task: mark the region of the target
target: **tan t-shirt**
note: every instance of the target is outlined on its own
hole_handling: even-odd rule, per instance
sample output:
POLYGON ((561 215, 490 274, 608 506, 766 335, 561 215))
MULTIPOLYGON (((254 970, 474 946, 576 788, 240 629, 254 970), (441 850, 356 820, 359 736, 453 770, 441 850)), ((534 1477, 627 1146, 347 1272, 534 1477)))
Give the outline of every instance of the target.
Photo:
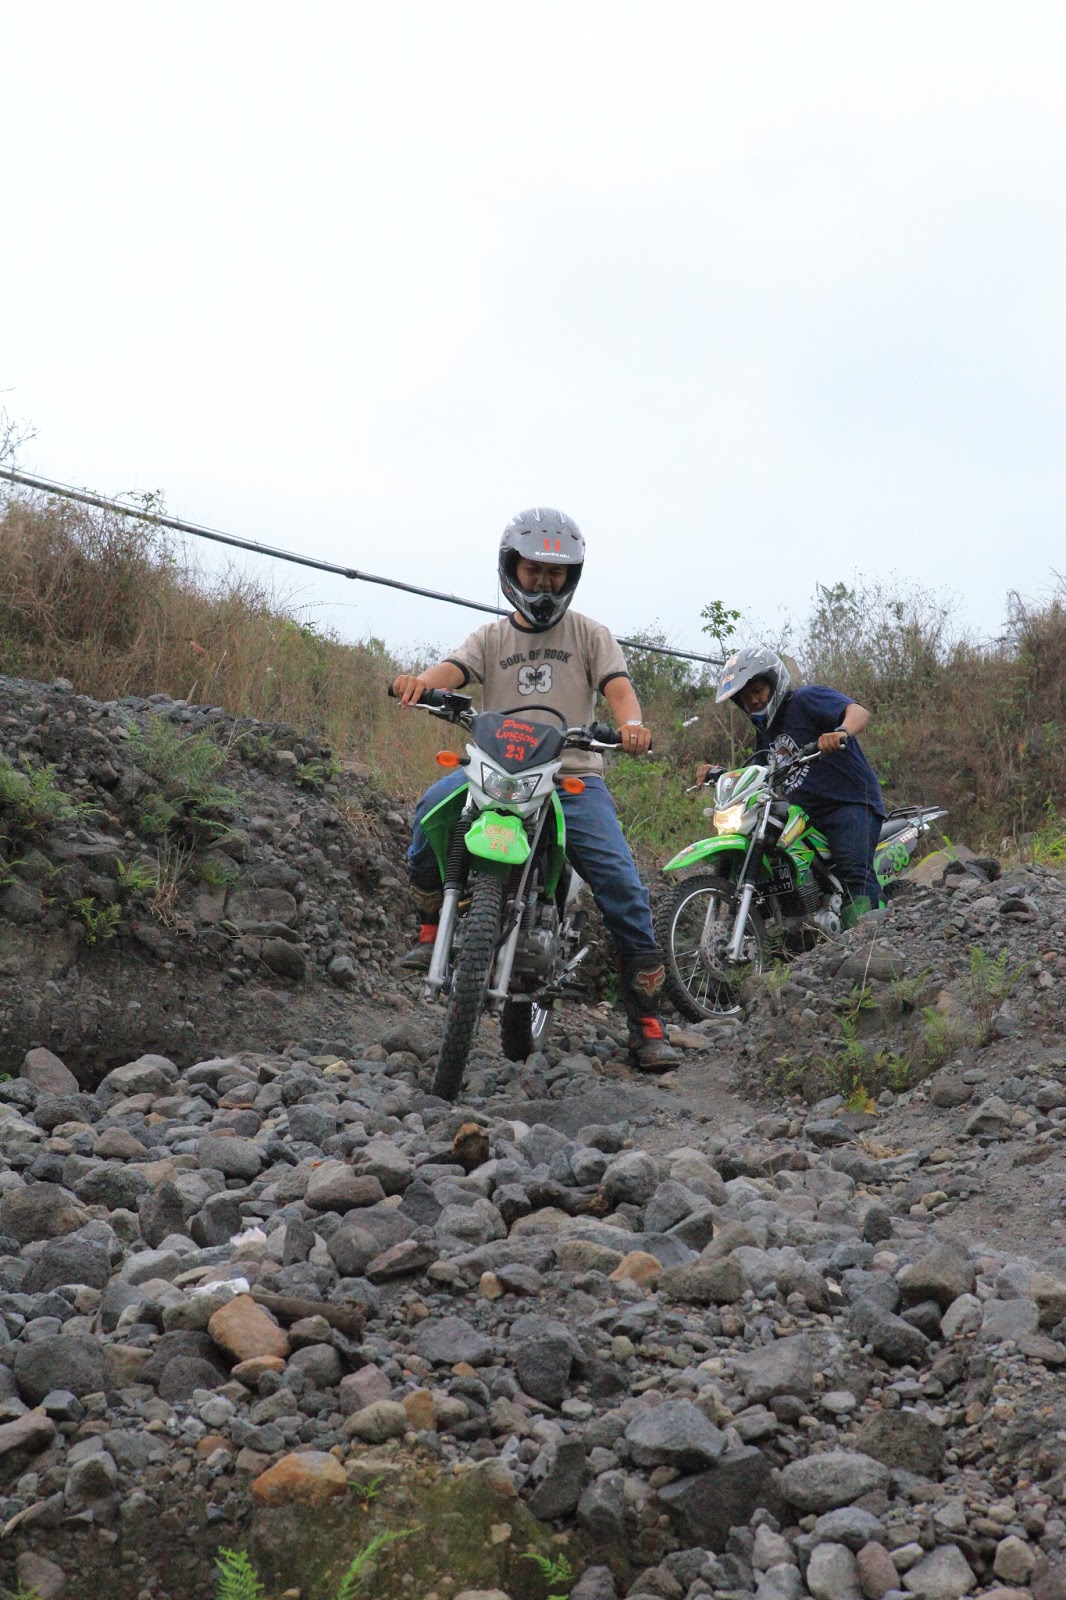
MULTIPOLYGON (((561 714, 569 727, 592 723, 597 696, 612 678, 629 676, 625 660, 617 641, 605 626, 569 608, 553 628, 538 633, 518 627, 509 616, 482 625, 446 658, 466 672, 467 680, 482 685, 482 710, 498 712, 518 712, 535 719, 538 708, 551 708, 561 714)), ((574 773, 601 773, 604 767, 601 755, 570 749, 563 758, 563 771, 574 773)), ((557 718, 546 716, 540 719, 552 726, 560 726, 557 718)))

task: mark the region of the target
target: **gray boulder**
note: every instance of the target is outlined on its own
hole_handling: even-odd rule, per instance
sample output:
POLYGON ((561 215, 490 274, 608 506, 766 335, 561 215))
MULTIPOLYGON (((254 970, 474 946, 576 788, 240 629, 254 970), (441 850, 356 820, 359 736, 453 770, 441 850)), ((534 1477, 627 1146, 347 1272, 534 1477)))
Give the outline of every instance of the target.
POLYGON ((961 1249, 949 1242, 940 1242, 915 1262, 902 1268, 897 1275, 896 1280, 905 1301, 912 1305, 928 1299, 935 1300, 943 1312, 958 1296, 973 1292, 975 1281, 974 1269, 961 1249))
POLYGON ((52 1390, 68 1390, 79 1398, 87 1394, 100 1392, 107 1387, 107 1362, 103 1347, 91 1338, 58 1334, 20 1345, 15 1358, 14 1375, 21 1397, 31 1406, 38 1405, 52 1390))
POLYGON ((889 1480, 889 1470, 880 1462, 865 1454, 853 1451, 837 1450, 813 1455, 789 1463, 781 1472, 781 1490, 787 1502, 801 1512, 820 1514, 854 1502, 873 1490, 885 1488, 889 1480))
POLYGON ((61 1237, 82 1227, 90 1220, 89 1215, 67 1190, 53 1182, 40 1182, 7 1191, 0 1202, 0 1233, 15 1238, 21 1246, 37 1240, 61 1237))
POLYGON ((457 1315, 424 1322, 415 1334, 411 1344, 415 1354, 434 1365, 453 1365, 459 1362, 466 1362, 473 1366, 482 1365, 490 1360, 494 1352, 494 1341, 457 1315))
POLYGON ((680 1478, 658 1490, 659 1500, 688 1544, 719 1552, 724 1551, 733 1527, 745 1526, 756 1509, 763 1508, 782 1520, 785 1513, 773 1470, 766 1456, 755 1446, 725 1453, 713 1467, 696 1475, 680 1478))
POLYGON ((716 1463, 725 1451, 725 1435, 713 1425, 699 1408, 688 1400, 668 1400, 638 1414, 628 1426, 624 1436, 635 1464, 646 1467, 669 1466, 684 1471, 698 1470, 716 1463))

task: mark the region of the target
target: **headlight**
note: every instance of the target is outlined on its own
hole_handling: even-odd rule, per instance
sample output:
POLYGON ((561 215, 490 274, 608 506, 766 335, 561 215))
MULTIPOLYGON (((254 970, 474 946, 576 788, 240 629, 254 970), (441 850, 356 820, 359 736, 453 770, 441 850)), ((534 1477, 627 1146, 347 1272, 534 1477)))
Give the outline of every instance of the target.
POLYGON ((737 804, 723 809, 716 808, 714 812, 714 826, 716 833, 723 834, 741 832, 746 806, 742 803, 737 804))
POLYGON ((521 777, 509 776, 488 765, 482 764, 481 771, 481 785, 486 793, 497 800, 510 803, 527 801, 533 796, 539 781, 539 773, 521 777))

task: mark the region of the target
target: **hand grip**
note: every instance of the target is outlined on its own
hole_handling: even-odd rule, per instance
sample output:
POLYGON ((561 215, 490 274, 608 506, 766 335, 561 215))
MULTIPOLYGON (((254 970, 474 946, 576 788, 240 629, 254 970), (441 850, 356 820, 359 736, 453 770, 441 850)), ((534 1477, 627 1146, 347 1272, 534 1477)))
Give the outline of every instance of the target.
MULTIPOLYGON (((445 705, 445 691, 430 688, 426 688, 422 692, 416 704, 434 708, 439 708, 445 705)), ((393 686, 390 681, 387 690, 388 697, 399 698, 395 695, 393 686)))

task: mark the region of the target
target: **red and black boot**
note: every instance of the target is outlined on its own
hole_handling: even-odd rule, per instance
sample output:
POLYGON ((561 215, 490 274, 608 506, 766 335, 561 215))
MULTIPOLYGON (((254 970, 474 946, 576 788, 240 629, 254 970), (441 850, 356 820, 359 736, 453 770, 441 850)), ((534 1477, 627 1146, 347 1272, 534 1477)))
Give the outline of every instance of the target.
POLYGON ((422 918, 418 943, 401 958, 400 966, 419 972, 429 972, 443 901, 442 889, 424 889, 411 885, 411 891, 418 914, 422 918))
POLYGON ((629 1046, 630 1062, 637 1070, 651 1074, 664 1073, 679 1065, 679 1057, 668 1041, 663 1023, 658 1011, 658 1001, 664 984, 665 972, 662 956, 654 955, 621 957, 619 967, 623 1004, 629 1023, 629 1046))

